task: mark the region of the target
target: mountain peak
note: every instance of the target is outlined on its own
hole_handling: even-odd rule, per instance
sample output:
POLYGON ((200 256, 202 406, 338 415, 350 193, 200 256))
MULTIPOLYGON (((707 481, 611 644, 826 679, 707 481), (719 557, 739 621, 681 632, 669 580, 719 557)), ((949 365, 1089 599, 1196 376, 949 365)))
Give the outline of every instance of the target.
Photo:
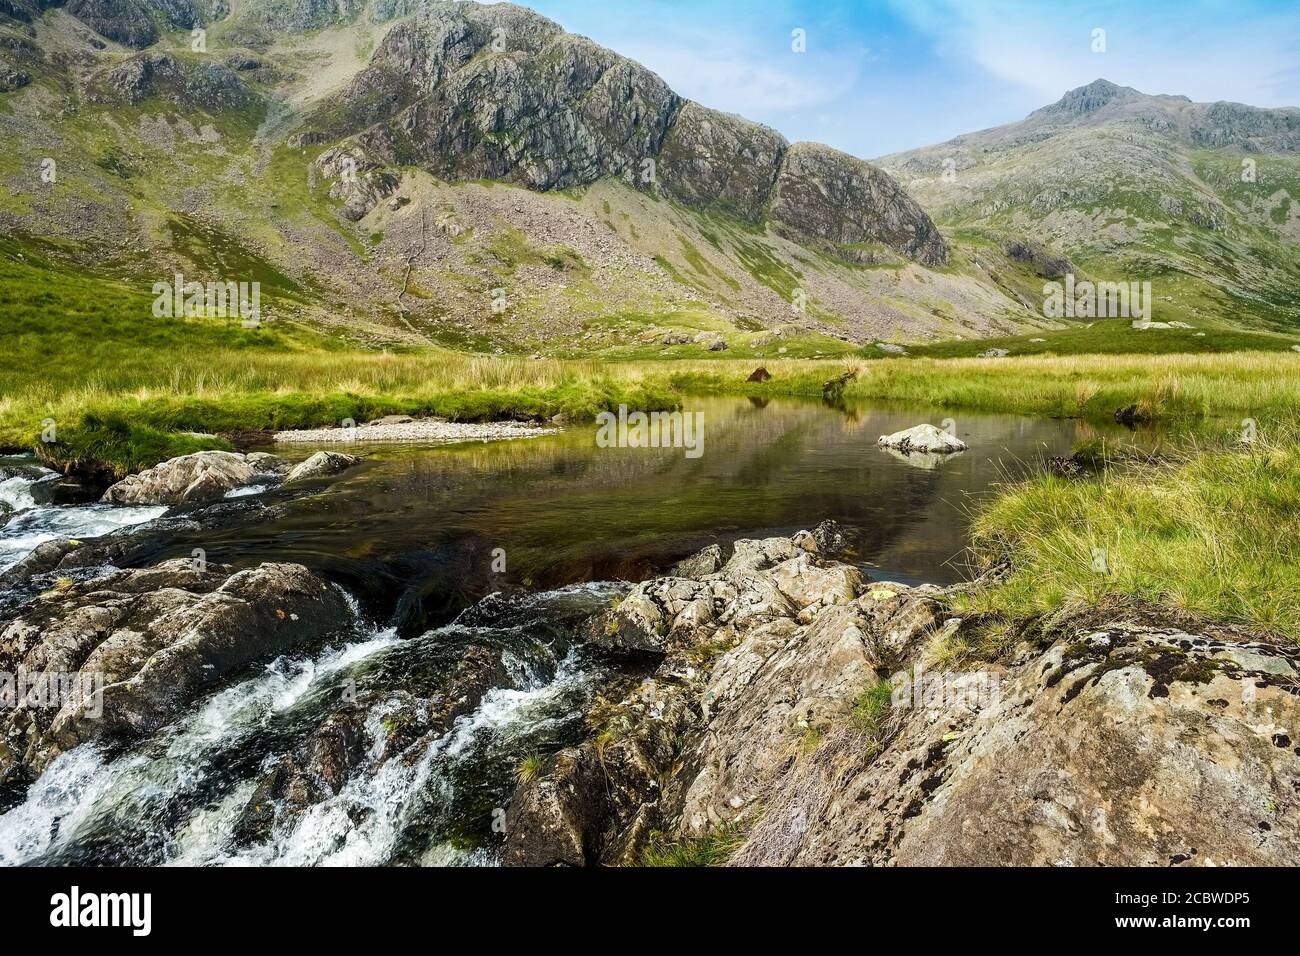
POLYGON ((1067 92, 1057 102, 1039 110, 1037 114, 1057 114, 1084 115, 1092 113, 1113 102, 1125 102, 1144 96, 1140 92, 1130 87, 1124 87, 1103 78, 1098 78, 1090 83, 1067 92))

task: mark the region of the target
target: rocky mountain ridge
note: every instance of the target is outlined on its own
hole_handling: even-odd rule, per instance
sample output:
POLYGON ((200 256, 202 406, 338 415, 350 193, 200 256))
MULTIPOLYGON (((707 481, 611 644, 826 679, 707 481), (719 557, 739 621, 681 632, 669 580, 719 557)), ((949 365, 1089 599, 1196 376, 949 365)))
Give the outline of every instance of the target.
POLYGON ((1196 323, 1216 315, 1232 314, 1281 329, 1294 327, 1300 312, 1294 290, 1300 271, 1300 108, 1265 109, 1230 102, 1196 103, 1184 96, 1150 95, 1099 78, 1032 113, 1022 121, 965 135, 941 144, 878 159, 946 230, 1032 236, 1051 244, 1093 274, 1153 280, 1165 318, 1196 323))
POLYGON ((861 160, 817 144, 790 144, 772 129, 683 100, 654 73, 523 8, 510 5, 438 4, 393 28, 343 93, 316 113, 327 135, 352 134, 368 152, 390 165, 415 165, 447 180, 494 179, 546 190, 586 185, 611 175, 664 193, 675 201, 705 209, 720 208, 756 225, 769 217, 811 237, 847 244, 877 240, 926 265, 944 265, 949 251, 928 217, 887 176, 861 160))

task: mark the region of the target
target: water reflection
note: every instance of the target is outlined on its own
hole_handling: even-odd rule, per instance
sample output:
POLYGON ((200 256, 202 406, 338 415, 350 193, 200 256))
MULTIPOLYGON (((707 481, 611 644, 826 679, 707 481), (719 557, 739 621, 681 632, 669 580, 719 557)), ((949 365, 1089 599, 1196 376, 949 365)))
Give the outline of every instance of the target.
POLYGON ((596 448, 594 426, 576 426, 560 434, 526 441, 431 447, 403 445, 362 448, 369 460, 311 497, 289 501, 255 524, 177 535, 150 558, 184 555, 202 545, 211 559, 245 565, 267 560, 294 560, 320 569, 413 628, 439 623, 490 591, 513 586, 549 588, 585 580, 645 577, 714 540, 790 533, 832 517, 852 531, 860 561, 902 579, 947 583, 959 579, 973 500, 1045 456, 1064 454, 1097 429, 1080 423, 999 415, 960 414, 956 431, 971 450, 931 462, 896 456, 876 445, 878 437, 923 422, 953 417, 951 410, 854 406, 844 411, 807 401, 727 399, 692 400, 688 409, 705 412, 704 456, 690 460, 680 448, 596 448))

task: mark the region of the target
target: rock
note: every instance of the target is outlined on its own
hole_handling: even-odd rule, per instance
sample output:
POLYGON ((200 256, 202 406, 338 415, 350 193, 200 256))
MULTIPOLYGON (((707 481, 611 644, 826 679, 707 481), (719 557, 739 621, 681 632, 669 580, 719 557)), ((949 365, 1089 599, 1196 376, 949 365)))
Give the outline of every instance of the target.
POLYGON ((723 339, 718 339, 711 342, 708 346, 708 350, 714 352, 723 351, 728 349, 728 345, 723 339))
POLYGON ((329 451, 319 451, 292 468, 285 479, 287 483, 317 478, 336 474, 359 463, 361 459, 357 457, 329 451))
POLYGON ((245 455, 245 461, 257 475, 283 476, 290 470, 291 465, 283 459, 278 456, 267 453, 253 452, 245 455))
POLYGON ((958 438, 929 424, 922 424, 878 439, 878 445, 896 449, 905 454, 912 452, 946 454, 967 450, 968 446, 958 438))
POLYGON ((371 155, 365 148, 353 141, 324 151, 315 161, 313 167, 326 179, 332 181, 329 191, 330 197, 344 203, 344 216, 353 221, 360 220, 399 188, 401 180, 399 174, 371 155))
POLYGON ((641 654, 664 655, 673 647, 690 646, 694 643, 700 627, 714 621, 714 594, 710 584, 680 578, 663 578, 636 585, 617 607, 606 615, 594 619, 588 627, 588 639, 596 646, 621 654, 641 654))
POLYGON ((694 555, 674 564, 670 572, 670 576, 693 578, 698 579, 718 571, 723 565, 722 551, 719 545, 712 544, 694 555))
POLYGON ((177 559, 150 568, 120 571, 54 589, 30 601, 0 634, 0 672, 80 675, 87 694, 56 699, 57 706, 12 708, 0 713, 0 780, 39 773, 56 755, 85 742, 119 743, 152 732, 183 712, 196 698, 231 673, 300 645, 318 642, 351 626, 351 614, 341 592, 298 564, 268 564, 237 572, 223 566, 194 567, 188 559, 177 559))
POLYGON ((93 98, 136 105, 151 97, 157 97, 181 107, 214 112, 240 108, 254 102, 257 98, 234 70, 222 63, 202 61, 194 62, 180 60, 168 53, 147 52, 133 56, 96 78, 96 85, 93 98))
POLYGON ((112 485, 103 495, 103 502, 122 505, 171 505, 218 500, 231 490, 253 483, 256 473, 243 454, 219 451, 204 451, 171 459, 112 485))
POLYGON ((751 382, 763 383, 771 379, 771 375, 764 367, 760 367, 750 374, 746 381, 751 382))
POLYGON ((305 131, 292 134, 286 139, 286 146, 296 149, 323 144, 329 140, 329 135, 318 131, 305 131))
MULTIPOLYGON (((941 671, 933 663, 972 623, 949 612, 949 602, 968 585, 948 589, 865 582, 854 568, 819 559, 815 532, 739 543, 724 568, 638 584, 616 611, 594 618, 663 656, 636 688, 601 711, 587 738, 558 754, 510 800, 504 860, 526 865, 639 863, 651 829, 679 842, 731 825, 744 835, 732 865, 1294 865, 1300 858, 1300 796, 1290 782, 1300 778, 1300 699, 1291 691, 1300 672, 1300 651, 1226 626, 1198 625, 1160 608, 1120 605, 1066 609, 1017 625, 1005 654, 970 671, 941 671), (761 615, 748 613, 753 598, 774 595, 761 615)), ((819 529, 829 545, 841 534, 832 526, 819 529)))
POLYGON ((384 416, 367 423, 367 425, 393 425, 408 424, 416 421, 413 417, 405 415, 395 415, 384 416))
POLYGON ((959 700, 951 693, 930 695, 925 706, 892 706, 887 746, 874 758, 862 758, 862 739, 839 733, 773 791, 767 790, 768 811, 731 862, 741 865, 865 863, 871 865, 1292 865, 1300 852, 1297 796, 1288 783, 1300 768, 1290 734, 1300 713, 1295 698, 1281 687, 1295 671, 1295 652, 1220 633, 1209 637, 1166 622, 1112 618, 1100 630, 1075 612, 1054 622, 1051 645, 996 673, 990 692, 959 700), (790 833, 790 818, 801 820, 801 832, 790 833))
POLYGON ((827 519, 821 522, 812 533, 821 555, 830 556, 843 552, 847 547, 847 541, 839 526, 835 521, 827 519))
POLYGON ((160 36, 150 14, 149 5, 138 0, 69 0, 65 8, 67 13, 77 18, 100 35, 129 47, 138 49, 146 47, 157 41, 160 36))
POLYGON ((1010 354, 1009 350, 1002 348, 991 348, 979 353, 978 358, 996 358, 1005 357, 1010 354))
POLYGON ((784 137, 768 127, 688 101, 682 107, 665 138, 660 155, 658 177, 664 190, 677 201, 698 208, 724 204, 748 221, 761 221, 788 144, 784 137))
POLYGON ((808 235, 841 244, 877 241, 930 267, 947 264, 948 248, 933 222, 887 173, 857 158, 816 143, 796 143, 787 150, 769 207, 770 216, 808 235))
POLYGON ((508 866, 638 865, 651 834, 667 823, 660 780, 667 778, 683 737, 699 723, 699 712, 693 706, 704 684, 702 672, 692 672, 683 659, 669 659, 652 678, 642 681, 613 705, 608 716, 595 722, 592 735, 580 745, 560 751, 546 762, 539 776, 520 785, 507 809, 502 863, 508 866))
POLYGON ((1069 479, 1078 479, 1086 477, 1087 471, 1073 456, 1053 456, 1047 460, 1047 470, 1049 474, 1069 479))

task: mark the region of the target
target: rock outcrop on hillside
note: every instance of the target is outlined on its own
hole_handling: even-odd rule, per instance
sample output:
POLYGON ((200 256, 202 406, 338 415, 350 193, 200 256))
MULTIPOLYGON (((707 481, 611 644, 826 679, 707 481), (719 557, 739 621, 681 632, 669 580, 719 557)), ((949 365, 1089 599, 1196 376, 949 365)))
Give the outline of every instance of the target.
POLYGON ((861 160, 814 144, 789 145, 776 131, 681 99, 653 72, 518 6, 434 3, 427 11, 394 26, 344 93, 317 113, 314 123, 335 139, 353 135, 373 164, 416 165, 444 179, 496 179, 544 191, 588 184, 607 176, 623 177, 639 188, 656 189, 686 205, 723 211, 755 223, 772 217, 813 238, 844 244, 875 241, 928 265, 947 263, 947 247, 931 221, 888 175, 861 160))
POLYGON ((1198 625, 1164 612, 1121 607, 1057 613, 1020 632, 1012 650, 975 669, 946 673, 935 661, 978 624, 948 611, 952 590, 868 581, 857 569, 832 560, 832 526, 818 534, 740 542, 724 565, 711 553, 679 568, 695 575, 644 582, 588 629, 612 653, 655 657, 659 666, 640 687, 593 720, 588 740, 554 755, 536 778, 520 786, 509 804, 504 860, 515 865, 636 864, 653 841, 687 842, 721 832, 742 837, 732 865, 1295 865, 1300 859, 1300 712, 1296 689, 1300 652, 1227 628, 1198 625))
POLYGON ((221 62, 182 62, 171 54, 146 52, 134 56, 104 73, 99 79, 96 98, 107 101, 118 101, 134 105, 152 97, 158 97, 182 107, 213 112, 245 106, 254 100, 255 96, 233 68, 221 62))

